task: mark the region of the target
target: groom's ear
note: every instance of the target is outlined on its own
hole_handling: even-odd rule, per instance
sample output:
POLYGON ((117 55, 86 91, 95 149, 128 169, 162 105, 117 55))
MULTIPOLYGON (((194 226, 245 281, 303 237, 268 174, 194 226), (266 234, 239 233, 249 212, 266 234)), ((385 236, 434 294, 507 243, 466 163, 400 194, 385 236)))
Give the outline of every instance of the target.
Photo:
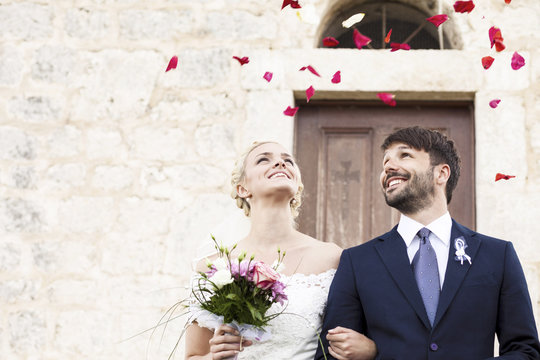
POLYGON ((244 198, 244 199, 247 198, 251 197, 251 194, 249 190, 245 188, 242 184, 238 184, 236 187, 236 191, 239 197, 244 198))
POLYGON ((435 166, 434 171, 434 177, 437 185, 446 185, 447 182, 451 174, 451 170, 449 165, 447 164, 440 164, 435 166))

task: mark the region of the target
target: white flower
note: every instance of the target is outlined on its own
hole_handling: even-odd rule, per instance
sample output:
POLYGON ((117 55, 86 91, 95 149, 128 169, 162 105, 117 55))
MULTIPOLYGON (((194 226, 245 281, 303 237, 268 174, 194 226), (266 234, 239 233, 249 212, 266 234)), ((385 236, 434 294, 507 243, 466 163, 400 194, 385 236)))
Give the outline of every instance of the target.
POLYGON ((226 269, 222 269, 215 272, 213 276, 210 278, 217 288, 222 288, 224 285, 232 283, 234 280, 231 275, 230 271, 226 269))
POLYGON ((285 268, 285 266, 282 261, 278 266, 278 260, 275 260, 272 265, 272 269, 273 267, 278 273, 282 273, 285 268))
POLYGON ((216 268, 219 272, 219 270, 223 270, 227 269, 227 263, 224 258, 220 257, 215 260, 214 260, 213 264, 216 268))

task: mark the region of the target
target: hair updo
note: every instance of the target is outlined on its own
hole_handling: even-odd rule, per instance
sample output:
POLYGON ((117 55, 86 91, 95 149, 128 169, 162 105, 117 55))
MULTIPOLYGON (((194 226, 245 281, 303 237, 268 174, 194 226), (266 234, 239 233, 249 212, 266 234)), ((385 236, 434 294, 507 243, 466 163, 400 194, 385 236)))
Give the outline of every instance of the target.
MULTIPOLYGON (((270 143, 279 144, 279 143, 271 141, 265 141, 261 142, 255 142, 250 146, 237 158, 231 176, 231 186, 232 184, 231 196, 236 202, 237 206, 244 211, 245 215, 249 217, 251 209, 250 204, 248 199, 240 197, 237 192, 237 185, 239 185, 243 182, 245 175, 246 160, 249 154, 256 148, 262 145, 270 143)), ((299 213, 299 209, 301 205, 301 198, 304 186, 300 180, 298 186, 298 190, 290 202, 290 207, 293 218, 297 217, 299 213)))

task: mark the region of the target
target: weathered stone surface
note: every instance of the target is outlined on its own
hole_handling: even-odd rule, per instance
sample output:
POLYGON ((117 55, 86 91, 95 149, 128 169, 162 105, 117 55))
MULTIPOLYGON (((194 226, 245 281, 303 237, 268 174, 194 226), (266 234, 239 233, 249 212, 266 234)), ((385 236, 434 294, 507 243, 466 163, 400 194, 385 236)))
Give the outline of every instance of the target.
POLYGON ((185 138, 184 131, 180 128, 156 128, 151 126, 147 126, 135 130, 128 140, 133 150, 133 155, 138 158, 161 161, 178 161, 185 155, 185 138))
POLYGON ((34 353, 44 348, 46 344, 47 338, 46 329, 47 331, 44 315, 34 311, 21 311, 19 312, 11 313, 8 318, 9 330, 9 344, 12 350, 17 353, 34 353))
POLYGON ((22 247, 20 241, 16 241, 4 239, 0 244, 0 272, 4 271, 9 272, 15 271, 19 266, 21 262, 22 251, 22 247))
POLYGON ((75 9, 70 9, 66 12, 64 29, 67 34, 71 37, 82 39, 101 39, 107 37, 115 37, 116 33, 113 29, 113 22, 111 14, 104 11, 86 8, 79 8, 75 9))
POLYGON ((88 271, 97 266, 99 260, 98 256, 97 244, 89 241, 51 241, 47 242, 40 242, 33 245, 32 250, 33 263, 40 271, 58 274, 74 274, 83 275, 88 274, 88 271))
POLYGON ((86 139, 87 143, 87 156, 91 159, 116 159, 121 160, 126 154, 126 150, 121 133, 115 129, 101 128, 92 128, 87 133, 86 139))
POLYGON ((67 232, 80 233, 105 233, 111 229, 116 220, 116 210, 113 199, 107 198, 99 198, 75 196, 62 202, 59 207, 59 219, 61 219, 64 228, 63 230, 67 232))
POLYGON ((267 14, 256 16, 247 11, 235 11, 229 12, 216 11, 209 12, 206 16, 204 31, 219 39, 225 39, 229 40, 242 39, 241 41, 257 39, 271 39, 275 38, 277 32, 277 28, 276 24, 277 20, 273 14, 267 14))
POLYGON ((62 191, 68 191, 74 188, 83 186, 85 184, 86 176, 86 168, 84 164, 76 163, 71 163, 67 164, 60 164, 50 167, 47 172, 47 178, 43 185, 47 189, 62 191))
POLYGON ((53 83, 66 83, 69 79, 70 74, 73 74, 73 69, 76 63, 76 56, 74 50, 63 46, 44 46, 36 51, 34 62, 32 66, 32 75, 33 79, 53 83))
POLYGON ((24 122, 36 123, 53 122, 59 122, 61 112, 63 105, 60 99, 40 96, 33 96, 25 98, 18 97, 11 99, 9 106, 10 111, 14 116, 15 118, 24 122))
POLYGON ((28 279, 19 279, 15 280, 6 280, 0 282, 0 303, 2 302, 12 304, 18 302, 35 300, 39 289, 40 285, 39 281, 28 279))
POLYGON ((169 228, 169 224, 171 213, 171 202, 163 200, 143 199, 133 197, 124 200, 120 203, 119 208, 118 228, 120 232, 136 234, 139 236, 152 236, 166 233, 169 228))
POLYGON ((195 22, 195 18, 192 12, 187 10, 181 11, 170 10, 166 11, 156 10, 126 10, 119 13, 120 33, 121 37, 132 40, 149 39, 160 39, 165 40, 178 38, 179 35, 186 34, 193 30, 193 25, 195 22))
POLYGON ((108 191, 118 191, 127 189, 133 184, 134 178, 134 171, 128 167, 122 166, 99 166, 94 169, 94 174, 92 178, 92 185, 93 187, 108 191))
POLYGON ((0 86, 14 86, 20 83, 22 76, 22 72, 23 68, 21 65, 23 61, 23 55, 21 51, 17 48, 13 46, 4 45, 0 47, 0 86))
POLYGON ((53 281, 46 289, 46 295, 49 302, 53 304, 67 306, 81 304, 81 303, 88 304, 94 304, 100 301, 100 294, 95 290, 99 287, 95 280, 64 279, 53 281))
POLYGON ((200 126, 195 133, 195 144, 198 154, 202 157, 222 158, 233 157, 235 153, 234 142, 234 135, 235 133, 234 128, 221 124, 212 124, 214 125, 200 126))
POLYGON ((54 326, 55 332, 54 336, 55 348, 66 353, 93 354, 98 355, 103 353, 107 345, 111 345, 116 337, 114 336, 111 318, 113 314, 108 312, 92 310, 67 310, 60 313, 54 326))
POLYGON ((26 41, 38 39, 44 39, 50 37, 53 32, 53 21, 54 15, 53 8, 49 6, 36 4, 29 1, 20 2, 2 5, 0 8, 0 24, 3 24, 0 28, 0 37, 7 39, 25 40, 26 41))
POLYGON ((76 156, 81 154, 83 150, 82 133, 83 132, 76 127, 71 125, 67 125, 54 130, 47 138, 47 151, 50 155, 49 156, 53 158, 67 158, 76 156))
POLYGON ((18 160, 22 159, 31 160, 35 158, 37 154, 37 146, 35 138, 24 131, 18 128, 7 126, 2 126, 0 129, 0 159, 14 160, 18 160))
POLYGON ((19 198, 4 198, 0 200, 0 223, 5 232, 35 232, 40 230, 44 223, 44 216, 39 206, 30 200, 19 198))
POLYGON ((23 189, 35 189, 38 180, 36 172, 34 167, 22 166, 17 166, 12 168, 9 172, 9 177, 5 181, 6 185, 16 188, 23 189))

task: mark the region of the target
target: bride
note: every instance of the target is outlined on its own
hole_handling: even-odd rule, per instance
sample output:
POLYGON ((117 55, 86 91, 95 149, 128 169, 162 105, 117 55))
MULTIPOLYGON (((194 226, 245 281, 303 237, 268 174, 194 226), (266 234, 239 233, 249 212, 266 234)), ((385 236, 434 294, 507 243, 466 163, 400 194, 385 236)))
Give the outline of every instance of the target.
MULTIPOLYGON (((276 257, 278 247, 286 252, 283 274, 280 280, 287 285, 285 290, 289 300, 286 311, 269 322, 272 338, 266 342, 256 343, 242 339, 236 330, 225 325, 205 324, 203 319, 196 319, 188 328, 186 334, 186 359, 225 359, 238 355, 239 359, 267 360, 284 359, 313 359, 318 343, 318 338, 329 288, 339 261, 342 249, 335 244, 322 242, 295 230, 294 219, 298 214, 303 186, 299 169, 294 160, 280 144, 272 142, 260 142, 252 145, 237 161, 232 173, 233 197, 238 205, 251 219, 251 228, 247 236, 239 241, 237 249, 255 255, 258 260, 272 265, 276 257)), ((337 359, 372 359, 376 353, 375 344, 365 336, 348 329, 338 328, 328 354, 337 359)), ((280 311, 280 304, 275 304, 269 311, 280 311)), ((207 270, 203 261, 198 264, 198 270, 207 270)))

